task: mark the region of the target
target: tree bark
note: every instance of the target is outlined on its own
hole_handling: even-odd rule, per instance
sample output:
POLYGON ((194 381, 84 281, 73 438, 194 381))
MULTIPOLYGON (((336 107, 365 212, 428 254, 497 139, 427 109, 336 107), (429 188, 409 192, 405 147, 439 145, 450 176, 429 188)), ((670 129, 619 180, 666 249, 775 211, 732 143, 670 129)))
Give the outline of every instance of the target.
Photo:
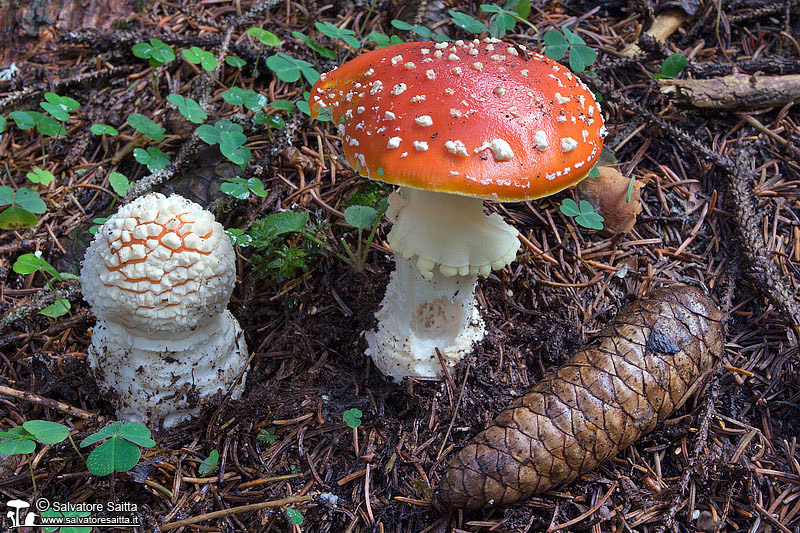
POLYGON ((11 0, 0 8, 0 65, 7 65, 12 62, 19 62, 46 42, 56 37, 60 33, 86 28, 107 29, 120 19, 134 13, 136 0, 11 0))

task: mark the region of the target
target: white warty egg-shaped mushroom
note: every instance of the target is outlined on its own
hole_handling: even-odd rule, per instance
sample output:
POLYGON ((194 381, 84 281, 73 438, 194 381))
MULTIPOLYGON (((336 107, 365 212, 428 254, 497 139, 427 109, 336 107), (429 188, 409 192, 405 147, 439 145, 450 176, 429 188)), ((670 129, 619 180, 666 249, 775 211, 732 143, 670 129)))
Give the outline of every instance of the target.
POLYGON ((201 405, 216 395, 223 395, 236 384, 230 396, 237 398, 243 390, 244 370, 248 355, 242 328, 226 308, 236 279, 235 255, 228 237, 209 211, 180 196, 154 193, 139 198, 123 207, 102 225, 86 252, 81 278, 84 299, 91 305, 97 320, 88 354, 89 365, 102 392, 108 396, 123 419, 168 427, 199 414, 201 405))

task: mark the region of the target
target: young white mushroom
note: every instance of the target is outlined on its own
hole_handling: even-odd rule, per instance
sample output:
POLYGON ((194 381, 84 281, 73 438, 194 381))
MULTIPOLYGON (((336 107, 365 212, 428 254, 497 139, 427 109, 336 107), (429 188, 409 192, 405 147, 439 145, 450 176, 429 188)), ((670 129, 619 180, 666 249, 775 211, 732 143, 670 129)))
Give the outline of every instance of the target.
POLYGON ((102 392, 111 399, 120 418, 168 427, 199 414, 201 404, 218 394, 225 394, 243 374, 231 397, 236 398, 243 392, 245 366, 248 354, 243 332, 233 315, 226 309, 236 279, 235 256, 229 239, 221 225, 202 207, 178 195, 166 196, 154 193, 139 198, 123 207, 103 224, 86 252, 81 277, 83 295, 97 318, 88 355, 89 366, 102 392))
POLYGON ((443 374, 437 350, 447 365, 453 366, 483 337, 484 328, 475 304, 474 292, 478 279, 513 262, 520 245, 517 231, 495 214, 485 215, 482 200, 523 201, 553 194, 582 180, 599 157, 605 133, 600 108, 590 90, 569 69, 542 55, 496 39, 470 41, 407 43, 384 47, 362 55, 320 77, 311 92, 310 105, 313 117, 328 107, 343 139, 343 148, 349 163, 363 176, 402 186, 390 196, 387 217, 395 223, 387 238, 397 262, 379 312, 377 331, 367 333, 368 353, 382 372, 398 381, 406 376, 431 377, 443 374))

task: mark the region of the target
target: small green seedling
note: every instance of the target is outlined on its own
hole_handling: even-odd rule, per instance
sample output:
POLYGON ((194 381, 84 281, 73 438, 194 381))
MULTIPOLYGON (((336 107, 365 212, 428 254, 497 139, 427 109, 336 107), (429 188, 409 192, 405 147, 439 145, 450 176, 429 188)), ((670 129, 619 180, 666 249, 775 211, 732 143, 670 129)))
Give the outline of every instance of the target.
POLYGON ((582 72, 594 63, 597 57, 597 52, 588 46, 582 38, 564 26, 561 31, 554 29, 548 31, 544 36, 545 46, 545 55, 550 58, 557 61, 564 57, 568 50, 570 51, 569 60, 570 68, 576 73, 582 72))
POLYGON ((178 94, 174 93, 167 96, 167 101, 175 105, 179 112, 188 120, 196 124, 202 124, 207 118, 207 114, 199 104, 195 100, 178 94))
POLYGON ((37 167, 36 167, 30 172, 26 173, 27 179, 33 183, 40 184, 46 186, 50 184, 55 178, 51 172, 37 167))
POLYGON ((33 111, 14 111, 8 115, 15 123, 17 127, 24 131, 35 127, 38 132, 46 136, 57 137, 66 133, 66 130, 63 124, 51 117, 39 112, 33 111))
POLYGON ((298 81, 302 75, 311 86, 319 79, 320 75, 311 63, 290 56, 279 51, 277 54, 269 57, 266 62, 267 66, 272 70, 279 79, 285 82, 290 83, 298 81))
POLYGON ((95 224, 89 229, 89 233, 92 235, 96 234, 96 233, 100 228, 108 219, 110 217, 98 217, 100 218, 95 218, 91 221, 95 224))
POLYGON ((323 46, 316 41, 307 36, 301 32, 297 31, 292 31, 291 35, 305 43, 311 50, 319 54, 323 57, 331 59, 335 58, 336 56, 335 52, 323 46))
POLYGON ((379 32, 372 32, 365 37, 368 39, 378 44, 377 48, 380 48, 392 45, 399 44, 403 43, 403 41, 399 36, 395 35, 389 36, 383 33, 379 32))
POLYGON ((255 221, 251 226, 249 232, 258 246, 264 246, 276 238, 292 233, 305 233, 309 220, 309 214, 306 212, 299 212, 285 211, 287 212, 275 213, 255 221))
POLYGON ((230 240, 232 245, 242 247, 246 247, 250 245, 252 241, 252 237, 244 232, 244 230, 237 228, 230 228, 225 230, 230 240))
MULTIPOLYGON (((47 91, 44 96, 45 100, 38 105, 53 117, 34 111, 15 111, 9 115, 21 130, 27 130, 35 127, 38 132, 46 136, 54 137, 56 142, 61 135, 66 134, 66 129, 63 123, 70 119, 69 112, 80 107, 80 103, 70 97, 62 96, 47 91)), ((47 154, 42 143, 43 166, 46 162, 47 154)))
POLYGON ((208 475, 216 469, 218 464, 219 458, 219 453, 217 449, 213 449, 208 457, 202 461, 198 468, 198 473, 200 477, 204 477, 208 475))
POLYGON ((284 129, 286 125, 285 121, 282 117, 275 115, 268 115, 264 113, 260 112, 254 115, 253 118, 254 123, 261 125, 267 125, 275 129, 284 129))
POLYGON ((156 67, 160 66, 175 60, 176 56, 172 48, 161 40, 155 38, 151 38, 148 43, 138 43, 132 47, 132 52, 134 56, 144 59, 148 59, 151 66, 156 67))
POLYGON ((531 9, 529 0, 509 0, 504 8, 496 5, 484 4, 480 6, 482 12, 493 13, 489 20, 489 30, 491 35, 496 38, 502 38, 509 32, 515 28, 517 22, 522 22, 531 28, 538 36, 539 33, 537 28, 527 21, 531 9))
POLYGON ((41 251, 20 255, 17 259, 12 268, 16 273, 24 275, 40 272, 45 278, 48 286, 55 297, 54 303, 42 309, 39 313, 52 318, 57 318, 68 313, 71 308, 69 300, 59 297, 52 283, 53 279, 59 281, 63 281, 62 275, 48 262, 41 257, 41 251))
POLYGON ((385 200, 379 202, 377 208, 364 205, 351 205, 344 210, 345 221, 358 230, 357 244, 355 253, 343 237, 340 241, 349 259, 349 263, 358 271, 362 269, 366 262, 370 247, 374 239, 381 218, 388 206, 388 202, 385 200), (370 229, 370 233, 365 242, 363 239, 363 233, 365 229, 370 229))
POLYGON ((297 509, 290 508, 286 508, 286 513, 292 525, 301 525, 303 522, 303 515, 301 511, 297 509))
POLYGON ((570 198, 565 198, 560 205, 560 210, 564 215, 574 218, 577 224, 588 229, 592 229, 599 230, 603 229, 603 223, 604 219, 600 214, 596 213, 592 204, 585 200, 581 200, 580 205, 570 198))
POLYGON ((102 135, 115 136, 119 134, 118 130, 117 130, 111 126, 105 124, 101 124, 93 124, 90 129, 90 132, 95 135, 102 135))
POLYGON ((182 54, 187 61, 193 64, 199 64, 206 71, 210 72, 217 68, 218 62, 213 54, 198 47, 194 46, 190 48, 182 50, 182 54))
POLYGON ((361 418, 363 414, 362 411, 356 408, 352 408, 345 411, 342 416, 343 421, 351 428, 353 429, 353 443, 355 454, 358 455, 359 451, 358 427, 362 424, 361 418))
POLYGON ((252 156, 251 152, 248 147, 243 146, 247 140, 246 136, 244 135, 242 126, 227 120, 220 120, 213 126, 205 124, 197 128, 196 133, 200 139, 210 145, 218 144, 222 154, 231 161, 244 169, 249 162, 252 156))
POLYGON ((631 175, 627 189, 626 194, 626 203, 630 203, 635 183, 635 176, 631 175))
POLYGON ((118 172, 111 172, 108 176, 109 184, 114 191, 118 196, 123 197, 128 193, 132 186, 128 178, 124 175, 118 172))
POLYGON ((485 24, 469 15, 461 12, 450 9, 448 12, 451 18, 452 23, 458 27, 470 33, 477 34, 485 31, 489 32, 489 29, 485 24))
POLYGON ((145 426, 136 422, 126 422, 118 421, 110 424, 83 440, 80 444, 82 448, 104 440, 106 440, 91 452, 86 461, 88 470, 95 475, 102 476, 108 475, 114 472, 126 472, 137 465, 141 456, 140 447, 150 448, 156 445, 151 436, 151 431, 145 426))
MULTIPOLYGON (((0 432, 0 455, 26 455, 33 452, 37 442, 44 445, 55 445, 70 437, 68 428, 62 424, 43 420, 31 420, 4 432, 0 432)), ((34 474, 32 461, 28 460, 28 464, 33 488, 36 494, 36 480, 34 474)))
POLYGON ((166 129, 160 126, 152 120, 141 114, 137 113, 133 113, 128 117, 127 122, 132 128, 154 141, 159 142, 165 139, 164 133, 166 132, 166 129))
POLYGON ((661 66, 660 73, 653 74, 655 79, 668 79, 675 78, 680 72, 684 70, 687 64, 687 57, 681 53, 676 53, 665 59, 661 66))
POLYGON ((69 429, 62 424, 41 420, 32 420, 25 422, 21 425, 4 432, 0 432, 0 454, 6 455, 27 454, 34 452, 36 442, 46 445, 55 445, 69 438, 69 429))
POLYGON ((425 26, 419 25, 413 25, 401 20, 395 19, 391 21, 391 25, 397 29, 404 31, 410 31, 426 39, 430 39, 434 33, 430 29, 425 26))
POLYGON ((254 27, 249 29, 248 29, 246 33, 256 38, 263 44, 267 46, 273 47, 277 47, 281 45, 282 41, 273 33, 268 31, 261 28, 254 27))
POLYGON ((155 172, 164 168, 170 164, 170 157, 159 149, 154 147, 148 147, 147 149, 137 148, 133 150, 134 159, 141 164, 146 165, 150 172, 155 172))
POLYGON ((287 100, 275 100, 269 104, 272 108, 287 112, 291 110, 294 106, 294 102, 287 100))
POLYGON ((65 122, 70 119, 69 112, 80 107, 80 103, 70 97, 60 96, 51 92, 44 93, 45 101, 39 104, 42 108, 53 116, 57 121, 65 122))
POLYGON ((348 29, 340 28, 326 21, 327 22, 316 22, 314 27, 323 34, 332 39, 339 39, 343 41, 351 47, 357 50, 361 48, 361 44, 355 36, 355 31, 348 29))
POLYGON ((356 408, 352 408, 345 411, 342 416, 343 421, 351 428, 355 429, 359 427, 362 423, 361 418, 363 415, 362 411, 356 408))
POLYGON ((269 428, 261 429, 257 437, 257 441, 271 446, 280 438, 276 433, 276 429, 273 425, 269 428))
POLYGON ((11 187, 5 186, 0 186, 0 208, 4 206, 9 206, 0 213, 0 229, 9 230, 26 228, 35 226, 38 221, 36 214, 42 214, 46 212, 46 205, 40 197, 38 192, 32 189, 26 187, 22 187, 15 191, 11 187))
POLYGON ((1 134, 6 130, 7 126, 7 120, 4 116, 0 115, 0 134, 1 134))
POLYGON ((246 65, 247 61, 243 59, 236 56, 227 56, 225 59, 225 63, 232 67, 240 69, 246 65))
POLYGON ((263 182, 258 178, 253 177, 248 179, 235 177, 236 178, 223 178, 224 182, 220 186, 221 192, 240 200, 245 200, 249 198, 251 193, 258 197, 266 197, 267 193, 264 188, 263 182))
POLYGON ((259 110, 267 104, 268 100, 266 96, 252 90, 246 90, 235 87, 232 88, 222 93, 222 97, 229 105, 241 105, 250 110, 259 110))
MULTIPOLYGON (((156 67, 172 62, 176 57, 172 48, 161 40, 153 38, 147 43, 138 43, 131 48, 134 56, 144 59, 148 59, 151 66, 156 67)), ((158 83, 155 67, 151 75, 151 81, 153 90, 156 95, 159 96, 158 83)))

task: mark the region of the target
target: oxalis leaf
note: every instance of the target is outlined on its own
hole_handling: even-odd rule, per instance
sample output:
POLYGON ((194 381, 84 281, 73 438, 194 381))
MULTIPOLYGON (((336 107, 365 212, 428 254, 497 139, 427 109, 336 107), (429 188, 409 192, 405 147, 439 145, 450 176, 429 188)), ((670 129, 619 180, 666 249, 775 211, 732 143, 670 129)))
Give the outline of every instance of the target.
POLYGON ((377 212, 374 208, 362 205, 353 205, 345 209, 344 213, 345 219, 348 223, 358 229, 364 229, 372 226, 376 222, 377 216, 377 212))
MULTIPOLYGON (((32 453, 35 449, 35 441, 24 437, 21 436, 0 442, 0 454, 7 455, 27 454, 32 453)), ((2 435, 0 435, 0 439, 6 438, 2 435)))
POLYGON ((90 453, 86 461, 87 468, 92 473, 99 476, 109 475, 113 472, 125 472, 137 465, 141 455, 140 449, 132 443, 118 437, 113 437, 103 443, 90 453))
POLYGON ((151 439, 151 431, 139 422, 115 422, 103 428, 96 433, 86 438, 79 444, 82 448, 104 439, 108 439, 90 453, 86 462, 88 470, 96 475, 101 476, 107 475, 113 472, 125 472, 137 465, 141 455, 139 447, 154 447, 156 442, 151 439))
POLYGON ((263 29, 254 27, 249 29, 248 29, 246 33, 257 38, 262 44, 269 46, 275 47, 280 46, 281 40, 273 33, 263 29))
POLYGON ((35 226, 39 219, 31 212, 17 205, 12 205, 4 210, 0 215, 0 229, 7 230, 13 230, 27 228, 35 226))
POLYGON ((160 126, 150 119, 143 115, 138 113, 132 113, 127 120, 128 124, 137 131, 143 134, 154 141, 160 142, 165 138, 164 134, 166 129, 160 126))
POLYGON ((112 172, 108 175, 109 183, 114 192, 121 197, 125 196, 132 186, 126 176, 118 172, 112 172))
POLYGON ((154 172, 165 168, 170 162, 169 156, 157 148, 153 147, 148 147, 146 150, 139 148, 134 149, 133 154, 136 161, 147 166, 147 167, 150 172, 154 172))
POLYGON ((569 217, 573 217, 580 214, 580 210, 577 203, 573 200, 569 198, 563 199, 559 209, 565 215, 569 217))
POLYGON ((350 427, 354 429, 359 427, 362 423, 361 418, 363 414, 362 411, 356 408, 352 408, 345 411, 342 416, 344 422, 350 427))
POLYGON ((49 445, 60 443, 69 437, 69 429, 62 424, 43 420, 33 420, 23 423, 23 428, 36 438, 39 442, 49 445))
POLYGON ((545 55, 554 60, 560 60, 566 54, 569 44, 561 32, 555 29, 552 29, 544 34, 545 48, 545 55))
POLYGON ((53 304, 50 305, 39 311, 40 314, 47 316, 51 318, 57 318, 62 316, 68 313, 71 308, 71 303, 66 299, 60 298, 55 300, 53 304))
POLYGON ((214 449, 207 458, 203 460, 203 461, 198 468, 198 474, 202 477, 206 476, 212 472, 217 466, 219 458, 219 454, 218 450, 214 449))
POLYGON ((179 94, 174 93, 167 96, 167 100, 171 103, 176 106, 178 110, 185 118, 194 123, 199 124, 203 123, 207 118, 207 114, 197 102, 193 99, 184 97, 179 94))

